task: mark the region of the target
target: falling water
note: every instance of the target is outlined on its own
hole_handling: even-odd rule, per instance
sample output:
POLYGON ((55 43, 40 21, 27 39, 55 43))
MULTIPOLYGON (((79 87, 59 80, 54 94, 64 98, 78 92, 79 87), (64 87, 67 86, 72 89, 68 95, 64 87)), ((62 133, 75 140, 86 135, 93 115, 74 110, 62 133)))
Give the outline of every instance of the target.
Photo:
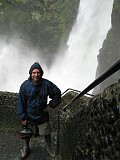
POLYGON ((79 10, 76 22, 71 32, 67 45, 68 45, 68 49, 65 54, 65 55, 61 57, 61 54, 58 53, 51 68, 50 67, 49 71, 44 62, 44 57, 38 57, 36 53, 39 52, 34 48, 30 48, 27 43, 17 37, 13 37, 8 40, 7 37, 0 37, 0 71, 1 75, 0 82, 0 90, 14 92, 18 92, 20 84, 26 79, 28 78, 28 72, 30 65, 36 61, 40 62, 45 72, 44 77, 52 81, 60 87, 62 91, 66 90, 68 88, 72 88, 82 90, 90 83, 95 79, 95 74, 97 66, 97 57, 99 50, 102 46, 103 41, 106 37, 106 35, 111 26, 111 15, 113 3, 113 0, 100 0, 102 1, 96 0, 81 0, 80 3, 79 10))
POLYGON ((81 0, 80 3, 79 10, 76 23, 75 24, 72 30, 67 44, 68 44, 69 48, 64 57, 58 57, 52 67, 50 74, 50 78, 58 83, 61 88, 65 90, 68 88, 72 88, 77 89, 81 91, 89 85, 95 78, 95 74, 97 66, 97 55, 99 54, 99 50, 102 46, 103 41, 106 37, 107 33, 111 26, 111 15, 113 3, 113 0, 100 0, 102 1, 96 0, 81 0))

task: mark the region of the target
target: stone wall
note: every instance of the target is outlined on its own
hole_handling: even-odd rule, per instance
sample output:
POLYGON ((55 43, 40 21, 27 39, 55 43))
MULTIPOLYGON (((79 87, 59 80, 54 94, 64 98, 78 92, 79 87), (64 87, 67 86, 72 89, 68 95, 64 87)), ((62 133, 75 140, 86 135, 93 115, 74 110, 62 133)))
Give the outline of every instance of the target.
POLYGON ((82 105, 81 106, 80 102, 77 110, 72 112, 64 113, 61 116, 61 120, 60 141, 60 151, 61 159, 64 160, 116 160, 120 159, 120 105, 120 80, 119 82, 105 89, 104 90, 101 94, 95 96, 82 105))
MULTIPOLYGON (((102 93, 97 95, 93 97, 83 96, 82 98, 78 99, 68 108, 67 112, 62 112, 60 115, 60 124, 59 140, 59 145, 60 151, 59 149, 60 156, 62 160, 115 160, 119 160, 120 156, 120 143, 119 145, 120 137, 120 81, 117 83, 112 85, 105 89, 102 93)), ((21 123, 17 116, 17 102, 18 94, 16 93, 4 92, 0 92, 0 131, 18 131, 21 127, 21 123)), ((58 109, 60 110, 76 95, 71 92, 63 96, 61 105, 57 108, 55 110, 51 110, 50 117, 52 129, 56 132, 58 129, 58 121, 57 117, 58 109)))
POLYGON ((0 131, 4 130, 5 131, 9 130, 14 131, 18 131, 19 128, 21 128, 21 124, 20 121, 17 116, 17 99, 18 95, 17 93, 5 92, 0 92, 0 131))

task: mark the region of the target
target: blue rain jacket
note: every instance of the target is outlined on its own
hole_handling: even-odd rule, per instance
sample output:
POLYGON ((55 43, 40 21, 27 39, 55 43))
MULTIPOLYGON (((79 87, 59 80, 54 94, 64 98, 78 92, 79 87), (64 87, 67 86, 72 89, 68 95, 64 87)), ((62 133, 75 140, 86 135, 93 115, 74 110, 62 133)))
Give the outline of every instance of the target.
POLYGON ((44 109, 47 105, 47 101, 48 95, 51 100, 49 101, 49 105, 51 108, 55 108, 61 101, 61 92, 59 88, 54 84, 48 80, 43 78, 42 77, 40 83, 36 85, 32 83, 33 82, 29 79, 23 82, 20 88, 18 98, 18 110, 17 108, 18 115, 21 120, 27 120, 25 119, 31 120, 35 122, 43 122, 41 121, 47 122, 49 119, 49 113, 43 111, 44 109))

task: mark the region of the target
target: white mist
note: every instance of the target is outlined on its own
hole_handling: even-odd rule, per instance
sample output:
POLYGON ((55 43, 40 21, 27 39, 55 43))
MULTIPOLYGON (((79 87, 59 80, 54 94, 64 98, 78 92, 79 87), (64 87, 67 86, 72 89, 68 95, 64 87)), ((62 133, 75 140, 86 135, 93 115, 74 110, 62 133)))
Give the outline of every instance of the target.
POLYGON ((40 62, 45 72, 44 77, 51 80, 61 88, 62 92, 69 88, 73 88, 81 91, 89 85, 95 78, 95 74, 97 66, 97 56, 108 31, 111 26, 111 15, 113 3, 113 0, 80 0, 79 12, 77 18, 76 22, 71 32, 67 45, 68 45, 68 49, 64 56, 60 54, 57 55, 51 68, 48 69, 44 62, 45 57, 43 57, 37 49, 29 47, 27 43, 23 40, 19 39, 19 37, 15 37, 9 38, 5 35, 4 37, 0 37, 0 72, 1 76, 0 81, 0 91, 18 92, 21 84, 29 76, 28 71, 31 65, 36 61, 40 62))
POLYGON ((29 75, 29 69, 32 64, 37 61, 39 61, 44 67, 44 58, 42 57, 42 53, 40 57, 36 56, 39 54, 40 56, 40 51, 36 50, 35 48, 31 48, 27 42, 23 40, 21 40, 17 35, 17 37, 13 35, 13 37, 4 36, 0 37, 0 75, 0 91, 4 91, 17 92, 19 91, 19 88, 21 84, 24 80, 28 79, 29 75))
POLYGON ((64 92, 67 88, 71 88, 76 89, 81 91, 87 87, 94 79, 95 81, 95 76, 97 65, 97 55, 99 54, 99 50, 102 46, 103 41, 106 37, 108 31, 111 27, 111 16, 113 4, 113 0, 81 0, 80 2, 79 11, 75 25, 74 25, 68 40, 68 50, 64 56, 62 58, 59 54, 56 59, 50 71, 49 77, 55 82, 59 85, 59 86, 64 92))

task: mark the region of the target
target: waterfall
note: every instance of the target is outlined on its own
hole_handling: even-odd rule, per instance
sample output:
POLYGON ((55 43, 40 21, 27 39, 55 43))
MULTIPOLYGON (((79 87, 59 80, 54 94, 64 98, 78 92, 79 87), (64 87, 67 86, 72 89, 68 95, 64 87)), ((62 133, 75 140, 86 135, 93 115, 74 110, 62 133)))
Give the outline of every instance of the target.
POLYGON ((67 45, 68 45, 68 49, 64 56, 65 57, 57 56, 57 57, 52 67, 49 76, 50 74, 50 79, 57 82, 62 89, 66 90, 67 88, 71 88, 76 89, 81 91, 87 87, 95 78, 95 76, 97 65, 97 55, 99 54, 99 50, 102 46, 103 41, 106 37, 108 31, 111 27, 111 16, 113 4, 113 0, 100 0, 102 1, 96 0, 81 0, 80 3, 79 10, 76 22, 71 32, 67 45))
POLYGON ((73 88, 81 91, 95 79, 95 74, 97 66, 97 56, 104 40, 106 37, 107 33, 111 26, 111 15, 113 3, 113 0, 100 0, 102 1, 96 0, 80 0, 79 12, 75 23, 71 32, 67 43, 68 49, 65 53, 64 56, 60 54, 61 50, 60 48, 56 57, 55 56, 54 62, 49 70, 44 62, 44 57, 38 57, 36 53, 40 52, 35 49, 30 47, 26 42, 13 35, 13 37, 8 39, 8 37, 0 37, 0 71, 1 75, 0 82, 0 90, 14 92, 18 92, 20 85, 24 80, 28 78, 28 71, 30 66, 36 61, 40 62, 40 63, 43 68, 45 73, 43 77, 52 81, 61 88, 62 92, 68 88, 73 88))

